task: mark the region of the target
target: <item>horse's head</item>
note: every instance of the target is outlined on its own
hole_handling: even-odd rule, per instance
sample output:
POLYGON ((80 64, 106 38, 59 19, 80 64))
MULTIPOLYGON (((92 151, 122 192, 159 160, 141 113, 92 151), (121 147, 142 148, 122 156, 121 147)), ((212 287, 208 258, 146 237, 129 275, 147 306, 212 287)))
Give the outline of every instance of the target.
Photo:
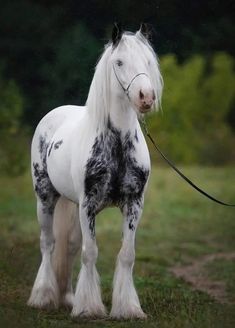
POLYGON ((145 25, 141 25, 140 30, 134 34, 127 32, 123 33, 119 27, 116 24, 113 29, 112 38, 112 49, 110 58, 111 72, 111 87, 116 90, 119 97, 126 97, 134 109, 138 113, 146 113, 159 106, 161 100, 162 84, 162 80, 156 56, 148 40, 147 36, 148 34, 145 25))
POLYGON ((122 107, 126 107, 130 105, 138 115, 143 114, 158 108, 161 102, 162 86, 163 84, 156 55, 147 38, 148 34, 143 24, 137 33, 123 32, 115 25, 113 31, 112 38, 112 42, 107 45, 96 67, 95 73, 90 88, 86 104, 94 122, 102 129, 107 123, 112 105, 118 103, 122 107))

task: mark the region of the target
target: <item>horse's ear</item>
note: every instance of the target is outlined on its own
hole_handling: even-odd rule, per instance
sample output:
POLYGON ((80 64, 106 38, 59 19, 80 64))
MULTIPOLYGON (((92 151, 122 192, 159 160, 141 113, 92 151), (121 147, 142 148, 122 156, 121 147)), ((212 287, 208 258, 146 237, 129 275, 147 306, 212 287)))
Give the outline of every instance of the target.
POLYGON ((151 40, 152 38, 152 32, 148 24, 144 23, 141 23, 140 28, 139 32, 140 30, 140 32, 147 40, 151 40))
POLYGON ((118 23, 114 23, 114 25, 112 33, 112 40, 113 46, 116 46, 118 44, 122 37, 123 31, 121 25, 118 23))

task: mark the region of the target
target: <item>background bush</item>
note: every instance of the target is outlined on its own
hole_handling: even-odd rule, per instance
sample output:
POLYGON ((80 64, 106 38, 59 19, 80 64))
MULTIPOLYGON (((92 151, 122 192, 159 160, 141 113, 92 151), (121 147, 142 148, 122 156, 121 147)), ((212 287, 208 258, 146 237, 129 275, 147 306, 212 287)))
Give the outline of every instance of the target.
MULTIPOLYGON (((234 61, 232 57, 225 53, 216 53, 210 58, 200 55, 195 55, 183 63, 179 63, 173 54, 162 56, 160 60, 161 68, 164 79, 164 88, 162 104, 162 112, 153 114, 148 119, 150 130, 153 136, 158 142, 161 148, 176 162, 186 164, 211 164, 219 165, 234 162, 235 158, 235 137, 231 127, 228 122, 228 116, 235 99, 235 84, 234 61)), ((88 80, 86 71, 91 72, 92 68, 90 63, 95 61, 92 55, 92 48, 96 42, 91 38, 86 39, 85 46, 82 40, 87 31, 77 25, 68 37, 66 32, 62 39, 62 43, 68 44, 58 51, 55 63, 55 69, 47 85, 54 85, 54 93, 45 94, 44 98, 45 104, 52 102, 51 109, 55 105, 52 100, 58 99, 58 105, 66 102, 66 94, 70 94, 71 99, 75 99, 80 94, 84 93, 88 88, 92 75, 88 80), (86 52, 89 57, 84 64, 85 57, 79 58, 74 54, 86 52), (72 68, 75 66, 80 67, 79 74, 72 68), (64 52, 70 43, 70 51, 64 54, 64 52), (77 85, 83 85, 84 89, 78 90, 77 85)), ((23 98, 16 83, 11 80, 7 81, 0 77, 0 96, 1 100, 0 109, 0 171, 15 175, 22 173, 29 164, 29 129, 23 124, 22 119, 24 104, 23 98)), ((53 68, 46 67, 46 70, 53 71, 53 68)), ((150 152, 154 151, 150 145, 150 152)))
POLYGON ((235 99, 235 76, 233 68, 234 64, 233 58, 225 53, 216 53, 210 58, 206 58, 197 54, 183 63, 179 64, 175 55, 167 55, 162 57, 160 61, 162 72, 164 79, 164 88, 162 105, 163 111, 154 115, 149 121, 151 131, 154 136, 159 142, 163 149, 167 149, 172 158, 176 161, 187 164, 225 164, 235 160, 234 146, 235 142, 234 134, 231 127, 228 122, 228 116, 235 99))
POLYGON ((22 96, 15 82, 11 80, 7 81, 3 79, 1 75, 0 76, 0 149, 0 173, 16 176, 17 175, 22 174, 29 165, 29 141, 28 130, 22 123, 21 119, 23 112, 24 104, 22 96))
POLYGON ((145 21, 152 26, 153 45, 161 59, 161 67, 165 85, 162 104, 163 112, 148 118, 151 132, 165 152, 176 162, 184 164, 220 164, 235 163, 234 135, 235 131, 235 114, 234 67, 235 45, 234 41, 235 31, 235 18, 229 2, 205 0, 190 1, 186 0, 150 1, 145 3, 139 0, 88 1, 83 3, 78 1, 13 0, 8 2, 0 0, 1 5, 0 16, 0 63, 3 63, 1 72, 0 109, 0 170, 12 174, 20 174, 28 164, 29 141, 38 122, 52 108, 65 104, 84 105, 86 99, 96 63, 103 49, 103 45, 109 41, 114 21, 123 22, 124 29, 134 31, 138 29, 141 22, 145 21))

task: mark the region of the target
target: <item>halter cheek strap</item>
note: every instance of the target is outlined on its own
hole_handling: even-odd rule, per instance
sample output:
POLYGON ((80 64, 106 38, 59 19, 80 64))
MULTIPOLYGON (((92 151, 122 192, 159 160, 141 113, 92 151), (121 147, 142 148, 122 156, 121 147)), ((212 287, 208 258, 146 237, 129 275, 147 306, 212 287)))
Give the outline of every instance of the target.
POLYGON ((127 87, 125 88, 121 82, 116 72, 115 67, 113 64, 113 68, 115 76, 122 89, 127 96, 130 101, 129 92, 129 90, 132 84, 137 77, 141 75, 144 75, 148 77, 148 75, 146 73, 142 72, 135 75, 131 80, 127 87))

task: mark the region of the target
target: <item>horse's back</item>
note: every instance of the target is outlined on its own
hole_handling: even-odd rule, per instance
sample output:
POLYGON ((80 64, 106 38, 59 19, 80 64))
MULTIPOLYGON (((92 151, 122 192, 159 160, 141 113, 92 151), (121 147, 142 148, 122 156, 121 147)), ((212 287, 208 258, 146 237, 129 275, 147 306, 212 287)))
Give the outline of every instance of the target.
POLYGON ((48 144, 55 133, 63 124, 69 120, 74 121, 74 119, 79 119, 79 117, 84 111, 85 107, 67 105, 65 106, 57 107, 45 115, 38 124, 33 137, 32 144, 32 158, 34 155, 40 147, 40 139, 45 139, 45 140, 48 144))
POLYGON ((84 111, 85 107, 75 106, 71 105, 67 105, 65 106, 61 106, 54 109, 45 115, 41 120, 36 128, 33 140, 39 135, 46 135, 49 140, 54 134, 58 128, 68 120, 73 119, 80 116, 83 111, 84 111))

